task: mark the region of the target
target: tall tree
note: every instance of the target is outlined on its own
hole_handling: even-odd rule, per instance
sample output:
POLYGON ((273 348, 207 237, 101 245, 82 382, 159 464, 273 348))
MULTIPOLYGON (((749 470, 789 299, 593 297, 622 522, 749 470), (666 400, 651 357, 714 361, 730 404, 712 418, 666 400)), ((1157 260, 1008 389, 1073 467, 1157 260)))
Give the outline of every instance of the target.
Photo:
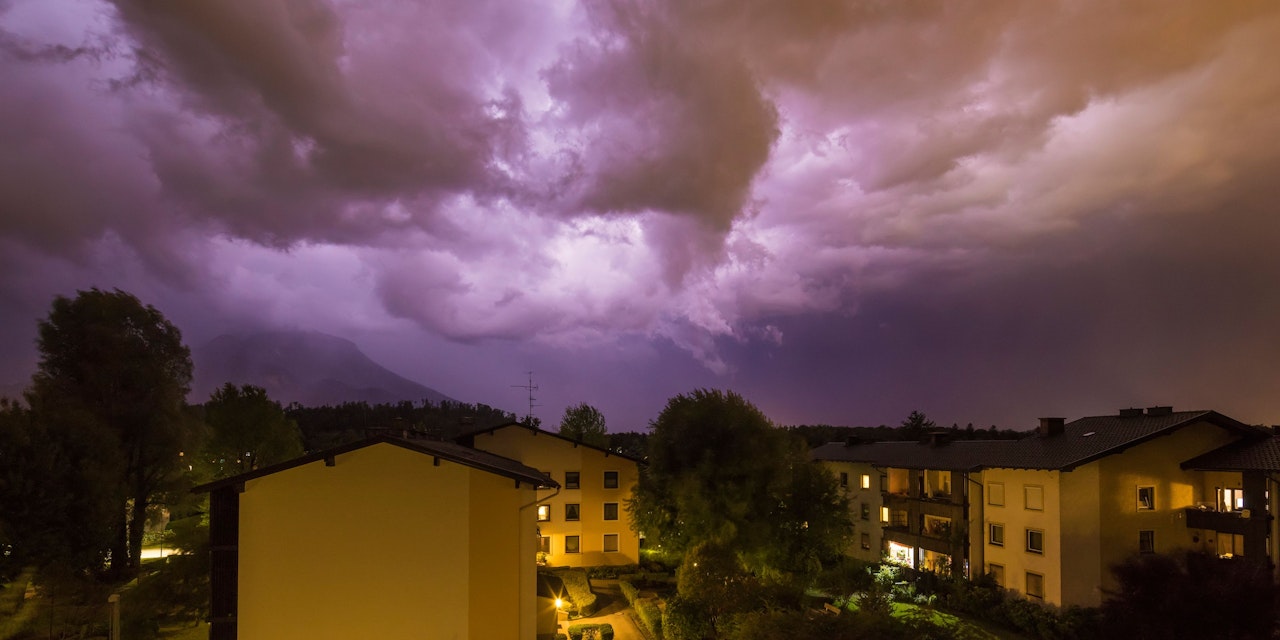
POLYGON ((119 460, 120 471, 115 486, 113 539, 110 550, 111 570, 117 576, 128 575, 138 568, 144 526, 153 496, 173 485, 184 448, 188 445, 192 422, 185 412, 185 399, 193 373, 189 350, 183 343, 178 329, 153 307, 141 303, 134 295, 118 290, 109 292, 93 289, 79 292, 75 298, 57 297, 46 320, 39 323, 38 345, 41 357, 28 399, 39 416, 75 414, 76 419, 49 421, 50 428, 81 429, 88 433, 104 433, 103 440, 111 442, 100 454, 119 460))
POLYGON ((585 403, 581 403, 566 408, 559 429, 561 435, 589 444, 603 448, 608 446, 609 440, 605 418, 597 408, 585 403))
POLYGON ((935 429, 937 426, 935 422, 931 420, 922 412, 916 410, 911 412, 907 418, 901 423, 900 428, 903 430, 903 439, 918 439, 924 436, 926 432, 935 429))
POLYGON ((736 393, 713 390, 699 390, 672 398, 651 426, 648 463, 628 505, 634 526, 662 548, 681 555, 700 543, 713 543, 735 551, 755 569, 791 571, 810 565, 805 559, 791 557, 802 541, 815 545, 803 553, 823 556, 838 553, 850 527, 846 502, 836 493, 835 482, 816 474, 824 471, 812 466, 799 439, 775 427, 763 413, 736 393))
POLYGON ((287 417, 281 405, 269 398, 265 389, 251 385, 238 386, 228 383, 213 393, 209 401, 204 406, 205 420, 210 432, 201 457, 205 463, 212 465, 214 477, 222 477, 287 460, 303 454, 302 438, 296 422, 287 417))

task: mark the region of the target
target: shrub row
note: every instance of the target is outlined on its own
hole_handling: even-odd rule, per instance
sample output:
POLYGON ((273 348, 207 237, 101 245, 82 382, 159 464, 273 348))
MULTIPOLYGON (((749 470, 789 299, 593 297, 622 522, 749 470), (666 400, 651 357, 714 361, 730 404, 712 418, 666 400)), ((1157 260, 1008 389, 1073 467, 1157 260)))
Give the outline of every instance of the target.
POLYGON ((652 637, 659 640, 663 638, 662 615, 655 599, 651 598, 636 599, 632 604, 635 611, 640 621, 647 629, 652 637))
POLYGON ((593 630, 598 631, 597 637, 601 640, 612 640, 614 636, 614 631, 612 625, 607 623, 601 624, 579 624, 571 625, 568 629, 569 640, 582 640, 586 632, 593 630))
POLYGON ((629 605, 634 606, 636 601, 639 596, 639 590, 630 582, 625 580, 619 581, 619 587, 622 593, 629 605))
POLYGON ((629 564, 625 565, 604 565, 584 568, 587 572, 588 577, 594 579, 613 579, 618 578, 623 575, 633 574, 641 570, 638 564, 629 564))

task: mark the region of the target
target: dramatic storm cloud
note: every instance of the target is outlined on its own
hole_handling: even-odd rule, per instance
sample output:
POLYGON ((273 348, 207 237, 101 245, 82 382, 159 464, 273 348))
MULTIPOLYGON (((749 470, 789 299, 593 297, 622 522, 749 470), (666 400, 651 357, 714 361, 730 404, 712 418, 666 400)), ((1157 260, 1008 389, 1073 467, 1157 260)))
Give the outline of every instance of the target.
POLYGON ((93 286, 125 288, 163 310, 195 343, 247 327, 295 327, 344 335, 395 370, 454 396, 523 411, 518 385, 531 368, 542 386, 542 419, 553 423, 566 403, 600 405, 616 428, 639 428, 672 395, 699 386, 736 388, 781 422, 892 423, 918 408, 945 422, 1026 426, 1039 414, 1079 415, 1146 403, 1213 408, 1250 422, 1280 422, 1279 218, 1280 8, 1267 1, 1008 2, 699 0, 506 2, 303 0, 0 0, 0 384, 23 381, 34 365, 33 328, 54 296, 93 286))

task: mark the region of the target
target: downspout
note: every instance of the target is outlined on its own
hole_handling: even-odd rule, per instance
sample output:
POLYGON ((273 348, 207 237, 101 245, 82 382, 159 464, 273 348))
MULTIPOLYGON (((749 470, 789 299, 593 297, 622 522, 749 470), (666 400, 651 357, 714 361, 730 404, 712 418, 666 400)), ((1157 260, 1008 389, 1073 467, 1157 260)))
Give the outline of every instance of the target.
MULTIPOLYGON (((983 484, 973 479, 969 471, 965 471, 966 481, 977 485, 977 492, 978 504, 984 504, 983 489, 983 484)), ((972 494, 966 495, 963 512, 967 526, 969 524, 971 511, 970 506, 972 502, 972 494)), ((965 546, 967 559, 971 557, 971 553, 972 527, 971 527, 966 538, 965 546)), ((981 532, 981 539, 985 545, 986 536, 985 523, 977 523, 981 532)), ((974 563, 970 562, 967 578, 973 581, 973 573, 975 569, 974 563)), ((984 553, 983 564, 983 574, 985 574, 985 555, 984 553)))

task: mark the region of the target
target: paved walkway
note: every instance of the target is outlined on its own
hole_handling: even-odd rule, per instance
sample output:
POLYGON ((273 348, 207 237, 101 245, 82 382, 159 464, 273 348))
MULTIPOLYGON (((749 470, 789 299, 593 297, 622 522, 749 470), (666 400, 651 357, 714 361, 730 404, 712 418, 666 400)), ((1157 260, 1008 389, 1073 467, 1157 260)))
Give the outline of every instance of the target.
POLYGON ((641 630, 637 627, 630 614, 631 609, 618 587, 616 580, 591 580, 592 591, 597 595, 598 608, 593 616, 580 618, 572 621, 560 621, 561 632, 567 635, 569 626, 581 623, 601 624, 606 623, 612 625, 614 632, 614 640, 646 640, 641 630))

